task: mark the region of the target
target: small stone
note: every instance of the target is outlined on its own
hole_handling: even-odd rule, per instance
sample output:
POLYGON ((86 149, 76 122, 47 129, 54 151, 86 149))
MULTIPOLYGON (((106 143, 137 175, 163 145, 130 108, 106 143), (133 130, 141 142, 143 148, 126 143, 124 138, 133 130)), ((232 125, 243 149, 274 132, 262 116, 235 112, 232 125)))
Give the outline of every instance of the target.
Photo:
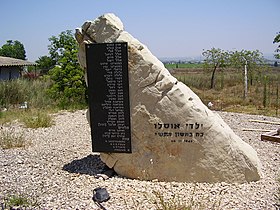
POLYGON ((19 160, 18 159, 17 164, 23 164, 25 162, 23 160, 19 160))
POLYGON ((96 188, 92 191, 94 192, 93 199, 95 201, 99 203, 101 203, 109 200, 110 198, 109 194, 106 189, 107 188, 96 188))
POLYGON ((109 179, 109 178, 110 177, 105 174, 97 174, 96 173, 95 178, 100 179, 106 180, 109 179))

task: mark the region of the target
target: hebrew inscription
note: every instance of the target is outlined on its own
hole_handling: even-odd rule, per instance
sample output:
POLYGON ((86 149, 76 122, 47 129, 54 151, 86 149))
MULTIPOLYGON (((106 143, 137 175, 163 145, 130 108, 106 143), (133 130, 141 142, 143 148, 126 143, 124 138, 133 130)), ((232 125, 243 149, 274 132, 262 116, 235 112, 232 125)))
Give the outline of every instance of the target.
POLYGON ((184 124, 176 123, 160 123, 154 124, 155 133, 155 137, 156 136, 168 139, 172 142, 176 142, 181 143, 181 142, 192 143, 194 138, 198 139, 203 137, 204 136, 204 132, 202 132, 203 126, 204 125, 199 123, 196 122, 192 123, 188 123, 184 124), (184 131, 180 130, 184 128, 184 131))
POLYGON ((86 45, 87 72, 88 78, 88 88, 89 98, 90 114, 91 132, 94 152, 112 152, 131 153, 131 138, 130 117, 129 94, 128 65, 127 43, 99 43, 97 44, 90 44, 86 45))

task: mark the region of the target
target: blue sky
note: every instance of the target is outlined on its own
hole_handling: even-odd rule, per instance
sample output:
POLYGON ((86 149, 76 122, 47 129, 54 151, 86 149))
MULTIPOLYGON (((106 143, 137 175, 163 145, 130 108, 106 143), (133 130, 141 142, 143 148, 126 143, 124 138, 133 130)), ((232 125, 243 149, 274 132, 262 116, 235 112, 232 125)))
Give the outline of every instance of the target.
POLYGON ((37 60, 39 56, 48 55, 47 47, 50 43, 47 39, 54 35, 56 36, 63 31, 70 29, 71 31, 80 26, 87 20, 92 20, 105 13, 111 12, 116 14, 123 22, 126 30, 143 43, 146 44, 153 54, 160 58, 167 57, 189 57, 201 55, 203 49, 209 49, 212 47, 220 48, 226 50, 242 49, 251 50, 257 49, 266 54, 272 54, 277 46, 272 43, 273 39, 280 30, 280 0, 168 0, 141 0, 136 1, 128 0, 82 0, 80 1, 68 0, 0 0, 0 43, 1 47, 8 40, 18 40, 24 44, 28 59, 32 61, 37 60))

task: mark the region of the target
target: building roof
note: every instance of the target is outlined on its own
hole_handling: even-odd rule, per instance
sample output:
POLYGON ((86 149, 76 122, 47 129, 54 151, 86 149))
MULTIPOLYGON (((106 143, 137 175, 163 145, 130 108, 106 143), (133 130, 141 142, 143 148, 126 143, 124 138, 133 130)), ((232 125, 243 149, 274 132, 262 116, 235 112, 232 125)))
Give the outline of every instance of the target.
POLYGON ((36 63, 24 60, 18 59, 7 57, 0 56, 0 67, 6 66, 4 67, 13 66, 33 66, 37 65, 36 63))

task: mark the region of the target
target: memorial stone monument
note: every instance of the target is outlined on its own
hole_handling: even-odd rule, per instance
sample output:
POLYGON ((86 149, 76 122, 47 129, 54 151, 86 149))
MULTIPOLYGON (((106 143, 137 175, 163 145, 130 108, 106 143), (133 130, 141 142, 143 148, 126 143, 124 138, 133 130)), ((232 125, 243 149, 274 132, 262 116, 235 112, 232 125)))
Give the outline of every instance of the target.
MULTIPOLYGON (((240 139, 219 116, 207 108, 192 90, 172 76, 160 61, 151 53, 147 47, 126 31, 120 19, 113 14, 106 14, 92 21, 86 21, 76 32, 75 36, 79 44, 79 63, 87 72, 86 47, 93 43, 127 43, 128 59, 129 94, 131 126, 131 153, 107 152, 101 152, 100 157, 107 166, 114 169, 119 174, 131 178, 146 180, 195 182, 238 182, 255 181, 260 180, 261 164, 256 152, 251 146, 240 139)), ((90 117, 91 125, 104 122, 104 119, 90 117)), ((115 72, 114 66, 106 70, 115 72)), ((88 59, 98 59, 89 56, 88 59)), ((97 83, 100 81, 90 78, 97 83)), ((99 129, 92 128, 94 132, 99 129)), ((94 69, 87 70, 96 71, 94 69)))

